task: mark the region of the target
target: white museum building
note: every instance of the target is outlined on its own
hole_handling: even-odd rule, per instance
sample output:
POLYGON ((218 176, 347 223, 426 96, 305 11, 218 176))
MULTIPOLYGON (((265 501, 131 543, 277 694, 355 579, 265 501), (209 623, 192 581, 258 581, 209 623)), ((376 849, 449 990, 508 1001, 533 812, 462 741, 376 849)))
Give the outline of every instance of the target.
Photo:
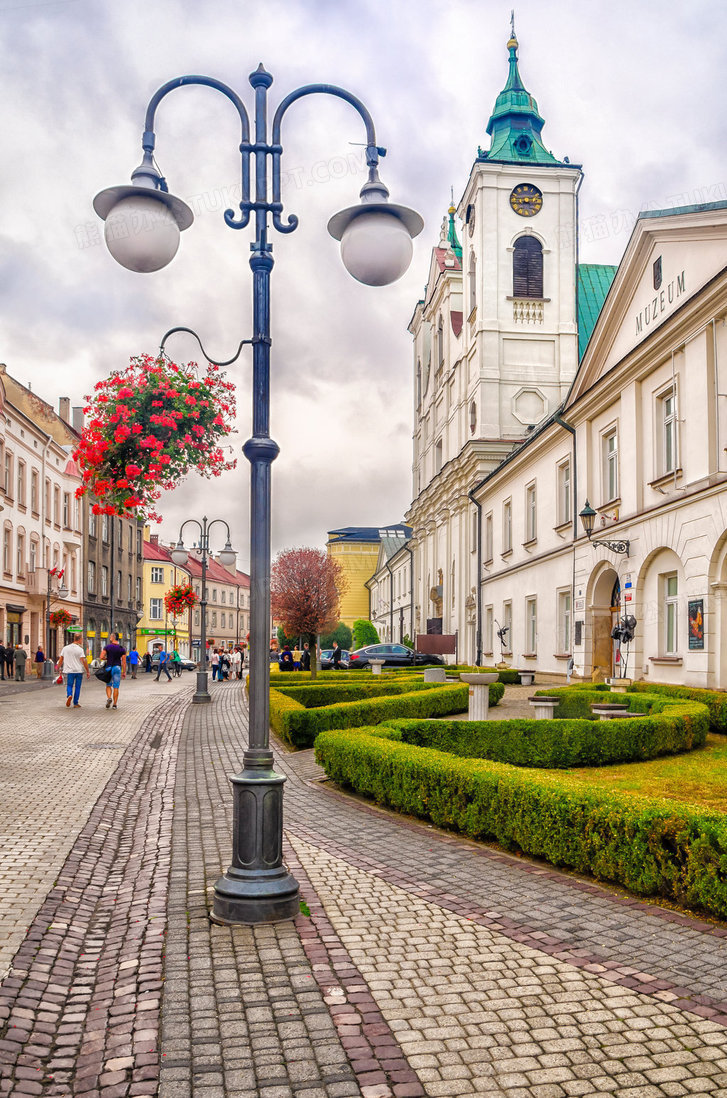
POLYGON ((522 669, 563 673, 571 656, 580 676, 624 674, 637 678, 727 687, 727 466, 727 202, 642 213, 618 268, 577 262, 579 167, 552 155, 542 143, 543 120, 520 78, 515 37, 508 42, 509 76, 489 121, 490 149, 479 150, 461 201, 451 208, 432 256, 427 284, 409 325, 414 342, 413 501, 405 519, 413 531, 406 550, 393 552, 371 580, 372 606, 381 607, 381 625, 398 641, 400 632, 456 634, 459 662, 507 662, 522 669), (628 649, 612 639, 614 626, 625 617, 637 619, 628 649), (463 222, 461 245, 456 232, 455 214, 463 222), (383 595, 398 592, 396 608, 383 595))

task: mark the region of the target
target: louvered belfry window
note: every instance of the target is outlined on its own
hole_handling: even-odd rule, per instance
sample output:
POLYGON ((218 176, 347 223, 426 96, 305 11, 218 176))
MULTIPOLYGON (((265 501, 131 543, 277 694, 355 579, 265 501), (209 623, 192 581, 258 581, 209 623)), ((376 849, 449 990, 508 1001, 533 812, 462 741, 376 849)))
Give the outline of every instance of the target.
POLYGON ((515 243, 513 257, 513 298, 543 298, 543 255, 541 243, 534 236, 522 236, 515 243))

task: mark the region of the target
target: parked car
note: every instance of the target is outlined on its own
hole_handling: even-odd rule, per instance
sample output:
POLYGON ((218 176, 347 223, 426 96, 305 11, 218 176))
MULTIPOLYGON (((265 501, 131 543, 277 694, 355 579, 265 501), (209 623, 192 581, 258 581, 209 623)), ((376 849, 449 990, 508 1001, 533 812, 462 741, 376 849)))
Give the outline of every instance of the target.
MULTIPOLYGON (((332 659, 333 653, 333 649, 327 649, 325 650, 321 650, 321 670, 329 670, 333 669, 333 664, 332 659)), ((349 658, 350 654, 348 650, 341 650, 341 666, 347 668, 349 664, 349 658)))
POLYGON ((348 660, 348 666, 350 670, 369 668, 371 659, 383 659, 385 666, 412 666, 443 665, 444 661, 440 656, 431 654, 417 652, 402 644, 377 644, 363 647, 350 653, 348 660))

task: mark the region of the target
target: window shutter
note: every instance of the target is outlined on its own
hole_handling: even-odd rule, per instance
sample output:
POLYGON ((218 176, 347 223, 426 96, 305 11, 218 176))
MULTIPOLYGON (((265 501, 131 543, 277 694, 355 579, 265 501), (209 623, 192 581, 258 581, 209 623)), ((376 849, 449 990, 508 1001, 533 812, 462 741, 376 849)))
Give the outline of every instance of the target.
POLYGON ((513 255, 513 297, 541 298, 543 294, 543 259, 542 248, 538 240, 530 236, 518 238, 515 244, 513 255))

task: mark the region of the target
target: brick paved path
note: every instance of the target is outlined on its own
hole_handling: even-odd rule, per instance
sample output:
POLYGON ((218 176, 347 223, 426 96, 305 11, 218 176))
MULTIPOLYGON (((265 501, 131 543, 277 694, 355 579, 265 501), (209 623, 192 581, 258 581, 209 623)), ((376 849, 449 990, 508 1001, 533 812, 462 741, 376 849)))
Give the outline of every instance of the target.
MULTIPOLYGON (((727 947, 724 929, 626 898, 616 892, 376 809, 324 786, 311 752, 278 752, 277 766, 288 774, 285 799, 289 858, 311 912, 290 924, 258 929, 214 927, 207 918, 213 881, 228 863, 232 805, 227 775, 238 770, 247 735, 242 690, 226 684, 210 706, 185 708, 192 688, 163 702, 139 725, 42 905, 0 991, 0 1018, 10 1019, 0 1038, 1 1093, 153 1098, 401 1098, 479 1093, 524 1098, 613 1094, 641 1098, 692 1094, 727 1098, 727 947)), ((8 871, 20 882, 32 873, 18 861, 8 871)), ((141 689, 139 704, 149 706, 151 691, 141 689)))

